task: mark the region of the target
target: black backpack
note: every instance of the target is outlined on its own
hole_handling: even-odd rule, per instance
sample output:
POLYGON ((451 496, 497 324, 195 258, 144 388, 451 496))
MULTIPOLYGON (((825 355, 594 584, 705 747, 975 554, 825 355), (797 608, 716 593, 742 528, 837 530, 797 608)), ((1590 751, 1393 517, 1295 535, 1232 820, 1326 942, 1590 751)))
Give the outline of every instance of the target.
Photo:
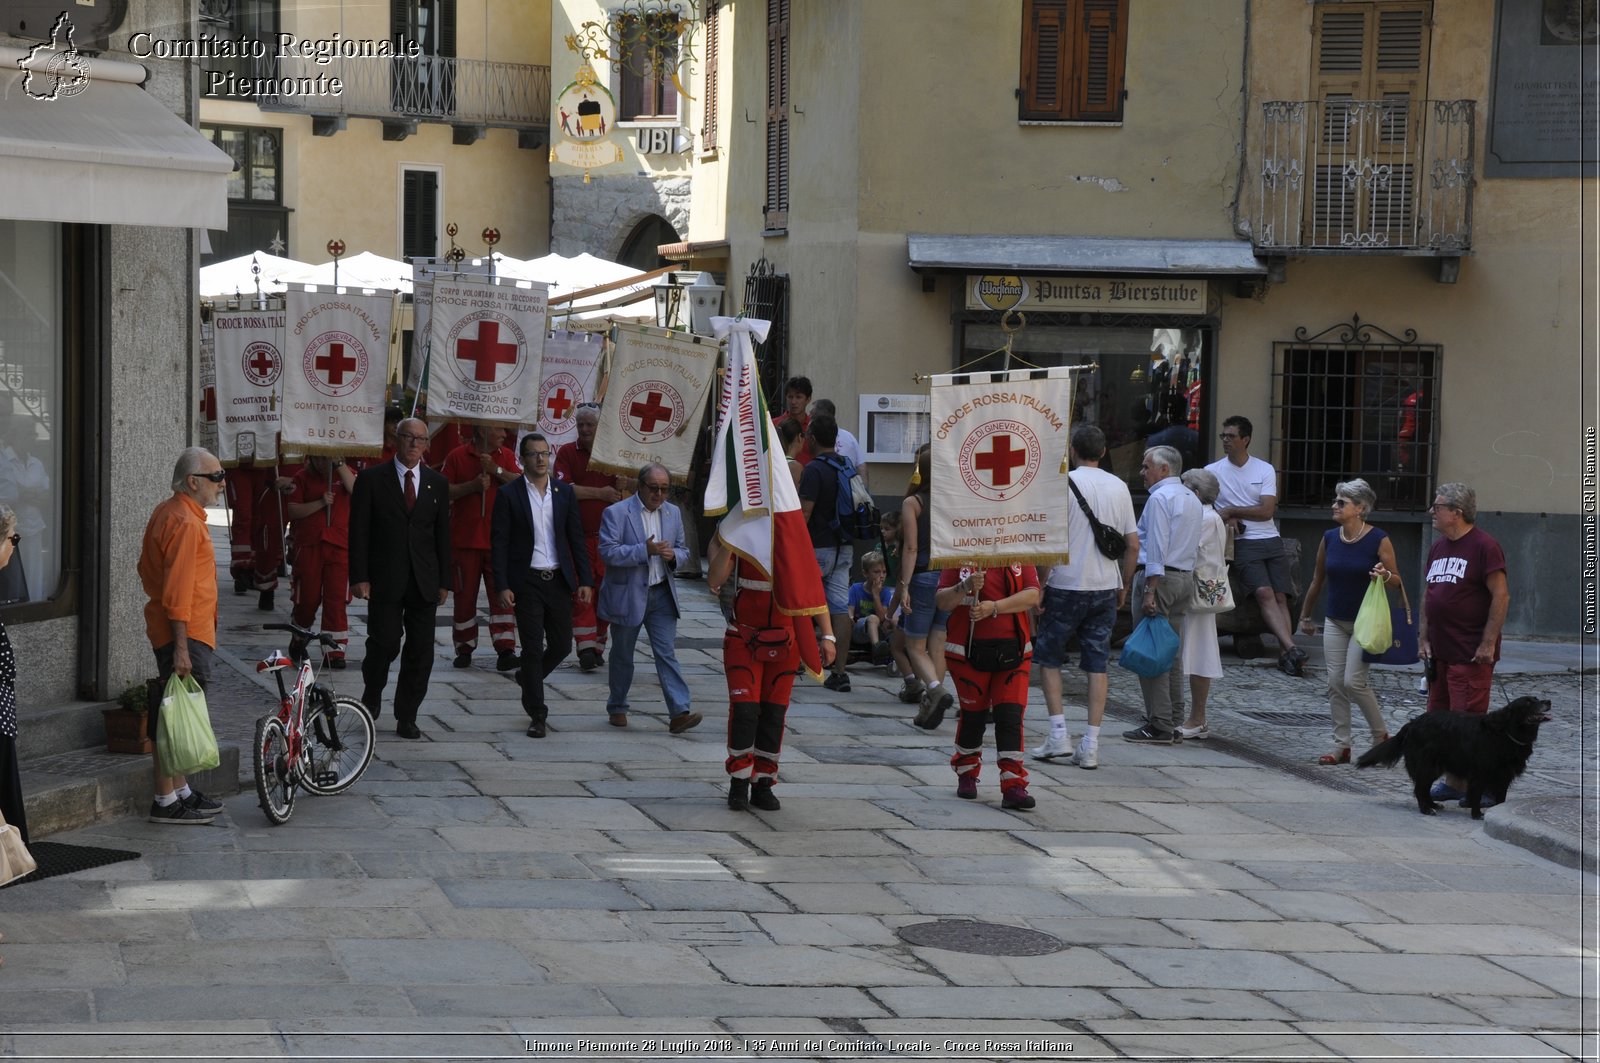
POLYGON ((851 461, 835 454, 824 454, 817 457, 834 470, 836 478, 836 511, 828 525, 845 541, 875 538, 880 531, 880 514, 866 485, 851 461))

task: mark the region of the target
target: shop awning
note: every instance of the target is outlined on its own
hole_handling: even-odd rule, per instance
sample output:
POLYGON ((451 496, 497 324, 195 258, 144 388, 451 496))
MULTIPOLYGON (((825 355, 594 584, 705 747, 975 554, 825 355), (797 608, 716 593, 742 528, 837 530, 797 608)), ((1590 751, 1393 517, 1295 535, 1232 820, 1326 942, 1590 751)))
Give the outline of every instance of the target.
POLYGON ((1263 276, 1268 267, 1254 255, 1250 243, 1234 240, 940 234, 908 234, 908 264, 913 270, 923 273, 1089 274, 1177 274, 1199 276, 1263 276))
MULTIPOLYGON (((89 80, 74 94, 39 100, 23 90, 23 49, 0 47, 0 218, 103 224, 227 228, 227 184, 233 160, 141 87, 146 72, 137 64, 87 57, 89 80)), ((49 85, 39 60, 33 61, 35 93, 49 85)))

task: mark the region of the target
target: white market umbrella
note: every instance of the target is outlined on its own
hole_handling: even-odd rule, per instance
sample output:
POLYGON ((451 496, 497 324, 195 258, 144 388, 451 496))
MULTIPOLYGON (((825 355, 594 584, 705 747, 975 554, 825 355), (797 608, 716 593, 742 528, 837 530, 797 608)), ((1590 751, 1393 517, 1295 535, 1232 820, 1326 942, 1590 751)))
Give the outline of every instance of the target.
POLYGON ((244 299, 253 299, 256 291, 257 276, 251 268, 259 264, 261 292, 267 295, 282 294, 284 276, 312 269, 311 264, 260 252, 250 254, 202 267, 199 271, 199 297, 204 298, 227 298, 237 295, 244 299))
MULTIPOLYGON (((340 260, 337 265, 337 284, 342 287, 393 291, 397 289, 404 294, 412 294, 412 268, 409 264, 367 252, 363 252, 340 260)), ((282 277, 285 284, 309 284, 321 287, 332 287, 335 282, 335 262, 331 261, 282 277)))

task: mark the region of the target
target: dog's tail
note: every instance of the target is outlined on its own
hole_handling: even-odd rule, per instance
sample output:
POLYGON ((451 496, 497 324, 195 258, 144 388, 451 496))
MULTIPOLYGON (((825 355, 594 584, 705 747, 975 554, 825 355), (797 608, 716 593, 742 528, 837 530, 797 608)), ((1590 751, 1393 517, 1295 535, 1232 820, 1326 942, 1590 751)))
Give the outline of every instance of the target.
POLYGON ((1355 763, 1358 768, 1377 766, 1390 767, 1400 760, 1404 752, 1405 735, 1410 725, 1401 728, 1398 733, 1373 747, 1359 757, 1355 763))

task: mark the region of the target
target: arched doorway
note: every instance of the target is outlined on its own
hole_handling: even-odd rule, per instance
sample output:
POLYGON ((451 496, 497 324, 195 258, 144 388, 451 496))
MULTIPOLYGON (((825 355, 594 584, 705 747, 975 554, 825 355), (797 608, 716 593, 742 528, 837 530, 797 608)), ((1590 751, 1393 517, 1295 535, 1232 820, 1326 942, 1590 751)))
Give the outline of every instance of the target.
POLYGON ((651 215, 638 223, 623 242, 617 261, 622 264, 643 271, 649 271, 671 264, 656 252, 660 245, 680 242, 682 238, 667 220, 658 215, 651 215))

